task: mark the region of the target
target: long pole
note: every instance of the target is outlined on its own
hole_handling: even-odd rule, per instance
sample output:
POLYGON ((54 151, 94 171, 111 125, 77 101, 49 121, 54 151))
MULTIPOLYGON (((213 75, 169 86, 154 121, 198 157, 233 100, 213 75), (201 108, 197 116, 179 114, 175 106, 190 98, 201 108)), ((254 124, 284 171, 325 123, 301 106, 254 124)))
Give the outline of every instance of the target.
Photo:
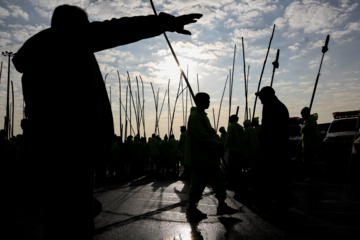
POLYGON ((132 103, 131 105, 132 96, 132 92, 131 87, 130 78, 128 75, 128 79, 129 93, 129 114, 130 118, 129 119, 130 129, 132 129, 132 113, 131 109, 132 103))
MULTIPOLYGON (((263 74, 267 59, 270 48, 274 33, 275 29, 275 25, 276 26, 274 23, 272 34, 270 39, 269 44, 266 55, 263 66, 259 81, 258 83, 258 87, 257 92, 259 92, 262 78, 263 74)), ((255 99, 253 111, 253 116, 252 118, 254 119, 256 107, 257 100, 257 96, 256 95, 255 99)))
POLYGON ((276 56, 276 59, 273 63, 272 61, 273 66, 273 70, 272 75, 270 87, 271 86, 272 88, 274 76, 275 72, 275 69, 279 68, 279 64, 278 59, 279 61, 279 55, 280 51, 278 48, 276 56))
MULTIPOLYGON (((178 66, 180 70, 183 77, 184 78, 190 92, 192 98, 195 102, 195 96, 188 80, 188 79, 184 73, 174 51, 168 38, 165 32, 163 33, 166 40, 171 51, 178 66)), ((150 0, 151 5, 155 15, 157 16, 157 13, 152 0, 150 0)))
POLYGON ((215 128, 216 124, 215 117, 215 112, 214 108, 212 108, 213 112, 213 116, 214 126, 215 131, 216 129, 215 128))
POLYGON ((168 85, 168 137, 170 137, 170 123, 171 119, 170 110, 170 90, 169 85, 170 87, 170 80, 169 78, 168 85))
POLYGON ((144 137, 146 141, 146 137, 145 122, 145 103, 144 90, 144 86, 143 81, 140 75, 140 78, 142 86, 142 94, 143 98, 142 111, 142 119, 143 125, 144 137))
MULTIPOLYGON (((130 97, 129 102, 130 100, 130 125, 132 124, 131 117, 132 117, 131 110, 131 101, 133 104, 134 112, 136 124, 138 132, 138 133, 140 136, 139 131, 138 114, 139 114, 137 110, 137 105, 135 104, 134 97, 132 93, 131 84, 130 76, 128 72, 127 71, 128 77, 128 81, 130 97)), ((137 97, 137 91, 135 91, 135 97, 137 97)))
POLYGON ((122 121, 122 117, 121 102, 122 104, 121 99, 121 81, 119 72, 117 71, 119 83, 119 117, 120 115, 119 119, 120 117, 119 121, 120 127, 119 125, 120 129, 120 137, 122 143, 123 136, 122 121))
MULTIPOLYGON (((128 100, 128 86, 126 86, 126 96, 125 111, 125 115, 128 116, 127 112, 128 100)), ((124 143, 127 138, 127 129, 128 121, 126 117, 125 122, 125 128, 124 143)))
MULTIPOLYGON (((249 75, 250 65, 248 65, 247 80, 246 78, 245 84, 246 82, 245 89, 246 99, 247 100, 248 91, 249 75)), ((248 119, 251 120, 251 114, 249 110, 250 109, 249 107, 245 109, 245 116, 246 118, 244 119, 248 119)), ((248 106, 248 102, 246 101, 246 105, 248 106)))
POLYGON ((11 132, 11 137, 15 136, 14 135, 14 111, 15 107, 14 98, 14 92, 13 81, 11 81, 12 95, 12 117, 11 132))
POLYGON ((245 119, 248 119, 248 111, 247 113, 248 105, 247 86, 246 69, 245 58, 244 41, 243 36, 242 38, 242 42, 243 58, 243 62, 244 66, 243 67, 244 75, 244 79, 245 95, 245 119))
MULTIPOLYGON (((184 101, 184 94, 182 94, 182 105, 183 119, 183 126, 186 126, 185 112, 184 101)), ((181 85, 182 91, 184 90, 183 85, 182 76, 180 80, 181 81, 181 85)))
POLYGON ((156 134, 157 125, 158 109, 158 103, 157 103, 154 89, 152 83, 150 82, 153 94, 155 106, 155 115, 156 113, 155 118, 155 128, 154 133, 156 134))
POLYGON ((321 60, 320 65, 317 76, 314 87, 312 96, 309 108, 311 112, 311 110, 314 98, 316 91, 317 86, 320 75, 320 73, 322 65, 323 59, 325 54, 328 50, 328 45, 330 37, 330 35, 327 35, 326 42, 325 40, 325 44, 322 48, 322 54, 323 52, 321 60))
POLYGON ((177 101, 181 93, 182 96, 183 90, 180 92, 181 83, 182 81, 182 75, 180 75, 180 79, 177 93, 174 105, 173 113, 171 118, 170 133, 171 134, 173 134, 173 124, 174 118, 176 107, 177 101))
POLYGON ((160 117, 161 115, 164 104, 166 98, 167 92, 167 91, 166 89, 162 104, 159 114, 157 127, 158 129, 158 135, 160 135, 159 126, 160 117))
MULTIPOLYGON (((126 122, 125 120, 125 126, 128 120, 129 122, 129 117, 125 108, 122 102, 121 105, 123 108, 125 112, 125 118, 126 122)), ((132 131, 134 135, 135 133, 135 132, 132 126, 130 124, 130 134, 131 136, 131 131, 132 131)), ((125 130, 126 132, 127 130, 127 125, 125 130)))
MULTIPOLYGON (((232 93, 232 89, 233 85, 232 78, 231 69, 230 71, 230 75, 229 73, 230 78, 229 87, 229 109, 228 120, 231 115, 231 107, 232 93)), ((230 122, 227 123, 230 124, 230 122)))
POLYGON ((198 75, 197 73, 197 82, 198 92, 200 92, 199 84, 199 80, 198 75))
POLYGON ((10 84, 10 60, 15 54, 12 52, 4 51, 6 52, 2 52, 2 55, 8 57, 8 73, 7 90, 7 96, 6 111, 5 124, 4 129, 6 134, 6 138, 9 139, 9 125, 10 121, 9 104, 10 84))
POLYGON ((140 133, 141 119, 141 115, 140 117, 141 112, 140 95, 140 91, 138 79, 136 76, 137 92, 137 123, 138 135, 140 138, 140 133))
POLYGON ((0 72, 0 85, 1 83, 2 69, 3 67, 3 61, 1 61, 0 72))
POLYGON ((218 127, 220 116, 222 103, 225 91, 229 76, 227 76, 224 87, 221 100, 219 109, 217 123, 215 129, 217 133, 218 127))
POLYGON ((229 109, 229 118, 231 115, 231 111, 232 95, 233 89, 234 73, 235 61, 236 49, 236 45, 235 43, 234 50, 233 62, 232 75, 230 72, 231 80, 230 96, 229 99, 230 97, 229 102, 230 100, 229 109))

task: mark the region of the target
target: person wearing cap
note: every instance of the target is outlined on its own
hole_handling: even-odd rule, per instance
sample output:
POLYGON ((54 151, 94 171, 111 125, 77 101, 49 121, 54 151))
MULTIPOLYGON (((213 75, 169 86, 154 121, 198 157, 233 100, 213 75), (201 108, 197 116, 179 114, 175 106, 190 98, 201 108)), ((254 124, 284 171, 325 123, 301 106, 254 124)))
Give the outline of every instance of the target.
POLYGON ((308 107, 304 107, 301 111, 301 114, 304 121, 303 125, 300 131, 302 135, 302 148, 303 158, 305 166, 305 173, 307 178, 311 182, 315 180, 315 170, 314 166, 316 159, 317 150, 319 145, 320 138, 320 134, 317 123, 318 116, 317 113, 313 114, 310 114, 310 110, 308 107))
POLYGON ((255 172, 255 175, 258 181, 257 183, 257 187, 264 192, 271 201, 276 203, 280 206, 286 207, 285 201, 286 203, 287 197, 285 189, 288 181, 288 167, 288 156, 287 152, 289 141, 289 113, 287 108, 277 97, 273 88, 269 86, 265 86, 255 95, 259 98, 263 106, 262 115, 260 136, 259 137, 260 161, 255 172))
POLYGON ((229 173, 229 179, 232 184, 237 183, 237 178, 242 171, 243 168, 245 168, 244 150, 245 138, 245 133, 243 128, 238 122, 239 118, 235 115, 231 115, 229 119, 229 125, 227 131, 226 140, 225 138, 224 148, 229 151, 228 165, 229 173))
POLYGON ((252 125, 250 120, 246 119, 243 123, 244 124, 245 134, 245 160, 247 164, 249 170, 252 168, 257 161, 258 155, 258 134, 256 130, 252 125))
POLYGON ((215 132, 212 127, 205 111, 210 106, 210 96, 206 93, 200 92, 196 94, 195 99, 196 107, 192 107, 190 113, 188 120, 188 129, 185 148, 186 147, 185 153, 189 154, 191 170, 191 181, 189 195, 189 204, 186 213, 188 219, 197 220, 207 218, 206 214, 197 209, 197 205, 201 198, 205 188, 209 183, 215 193, 215 196, 218 201, 218 205, 217 212, 219 215, 224 214, 229 214, 237 212, 236 210, 231 208, 225 203, 226 195, 226 189, 224 175, 220 168, 219 160, 220 156, 219 152, 223 150, 220 141, 215 136, 215 132))

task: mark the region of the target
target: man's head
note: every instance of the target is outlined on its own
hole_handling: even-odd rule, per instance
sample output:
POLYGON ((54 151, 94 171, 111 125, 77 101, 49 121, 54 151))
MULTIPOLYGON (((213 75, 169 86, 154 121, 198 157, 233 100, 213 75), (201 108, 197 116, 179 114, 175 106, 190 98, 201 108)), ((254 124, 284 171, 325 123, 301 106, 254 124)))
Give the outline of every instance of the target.
POLYGON ((244 120, 243 124, 245 128, 246 127, 251 126, 251 121, 249 119, 245 119, 247 120, 244 120))
POLYGON ((66 5, 61 5, 55 8, 55 9, 52 16, 51 23, 51 27, 64 27, 71 26, 75 24, 84 24, 89 23, 88 17, 87 13, 84 10, 79 7, 65 4, 66 5))
POLYGON ((181 132, 185 132, 186 130, 186 126, 181 126, 180 129, 181 132))
POLYGON ((269 86, 264 86, 260 91, 255 93, 256 97, 257 95, 261 101, 262 104, 265 104, 272 100, 275 96, 275 92, 273 88, 269 86))
POLYGON ((204 111, 206 108, 207 110, 210 104, 210 97, 207 93, 203 92, 200 92, 195 95, 195 102, 197 106, 199 109, 204 111))
POLYGON ((310 116, 310 109, 308 107, 304 107, 301 111, 302 118, 305 120, 310 116))
POLYGON ((229 119, 230 124, 231 123, 235 123, 238 122, 239 119, 237 115, 231 115, 229 119))
POLYGON ((254 117, 252 120, 251 125, 254 127, 258 127, 259 125, 259 118, 258 117, 254 117))
POLYGON ((226 132, 224 127, 223 126, 219 128, 221 129, 219 129, 220 133, 225 133, 226 132))

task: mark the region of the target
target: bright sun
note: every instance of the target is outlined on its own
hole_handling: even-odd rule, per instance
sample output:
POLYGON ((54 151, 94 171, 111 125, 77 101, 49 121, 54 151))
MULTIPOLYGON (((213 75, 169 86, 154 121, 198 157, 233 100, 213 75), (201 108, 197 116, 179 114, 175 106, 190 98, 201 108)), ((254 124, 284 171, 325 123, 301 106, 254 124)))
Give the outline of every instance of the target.
MULTIPOLYGON (((164 62, 163 60, 158 67, 159 74, 162 79, 169 79, 173 83, 178 83, 181 73, 179 68, 173 56, 168 56, 164 58, 164 62)), ((187 58, 178 58, 179 61, 181 65, 181 67, 185 74, 191 82, 196 80, 196 74, 193 69, 195 69, 196 63, 191 60, 187 58)))

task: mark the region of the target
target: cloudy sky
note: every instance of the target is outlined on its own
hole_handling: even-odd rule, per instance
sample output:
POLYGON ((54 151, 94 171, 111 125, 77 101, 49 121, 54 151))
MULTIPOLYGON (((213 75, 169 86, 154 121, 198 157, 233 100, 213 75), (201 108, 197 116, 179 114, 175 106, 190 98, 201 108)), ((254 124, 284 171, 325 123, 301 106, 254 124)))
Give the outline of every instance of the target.
MULTIPOLYGON (((300 116, 301 109, 305 106, 309 106, 322 55, 321 49, 325 42, 326 36, 330 34, 329 51, 325 53, 312 111, 319 114, 318 123, 330 122, 334 111, 358 110, 360 106, 360 10, 359 0, 333 0, 329 1, 309 0, 296 1, 280 0, 243 1, 235 0, 212 1, 206 0, 189 0, 175 1, 153 0, 157 11, 177 15, 191 13, 202 13, 203 17, 196 23, 186 28, 192 32, 192 36, 166 33, 195 93, 199 90, 211 94, 211 104, 207 112, 212 123, 217 120, 225 83, 233 68, 234 52, 235 59, 231 105, 231 114, 236 113, 236 106, 240 107, 239 116, 242 123, 245 110, 244 69, 242 37, 244 41, 245 71, 249 70, 248 105, 253 113, 255 98, 254 94, 257 90, 272 32, 275 26, 274 34, 261 81, 261 87, 270 85, 276 53, 280 49, 279 66, 275 71, 273 86, 279 99, 286 104, 292 117, 300 116)), ((146 131, 148 137, 155 130, 155 104, 151 84, 159 100, 159 110, 165 98, 160 120, 160 135, 168 134, 168 113, 173 111, 179 86, 180 72, 163 35, 160 36, 96 53, 106 84, 112 105, 116 134, 119 134, 119 89, 118 70, 122 84, 122 101, 125 102, 127 72, 129 74, 133 90, 136 90, 136 78, 142 79, 144 84, 146 131), (169 82, 170 101, 164 97, 169 82)), ((132 0, 46 0, 0 0, 0 51, 11 51, 15 53, 28 38, 40 31, 49 27, 52 13, 56 6, 65 3, 82 7, 86 10, 91 21, 100 21, 128 16, 147 15, 153 14, 150 1, 132 0)), ((20 123, 23 103, 21 83, 21 76, 11 64, 10 68, 15 94, 15 123, 14 134, 22 134, 20 123)), ((3 63, 0 87, 0 128, 3 128, 6 109, 6 98, 8 63, 8 57, 0 56, 3 63)), ((184 101, 179 97, 177 103, 174 124, 174 135, 179 138, 179 129, 189 112, 183 111, 186 106, 186 91, 184 91, 184 101)), ((226 126, 229 113, 229 87, 227 83, 225 90, 218 127, 226 126)), ((261 117, 262 104, 257 100, 255 116, 261 117)), ((119 36, 127 34, 118 29, 119 36)), ((124 112, 122 111, 122 123, 124 123, 124 112)), ((132 115, 132 125, 136 124, 132 115)), ((189 99, 187 105, 191 106, 189 99)))

